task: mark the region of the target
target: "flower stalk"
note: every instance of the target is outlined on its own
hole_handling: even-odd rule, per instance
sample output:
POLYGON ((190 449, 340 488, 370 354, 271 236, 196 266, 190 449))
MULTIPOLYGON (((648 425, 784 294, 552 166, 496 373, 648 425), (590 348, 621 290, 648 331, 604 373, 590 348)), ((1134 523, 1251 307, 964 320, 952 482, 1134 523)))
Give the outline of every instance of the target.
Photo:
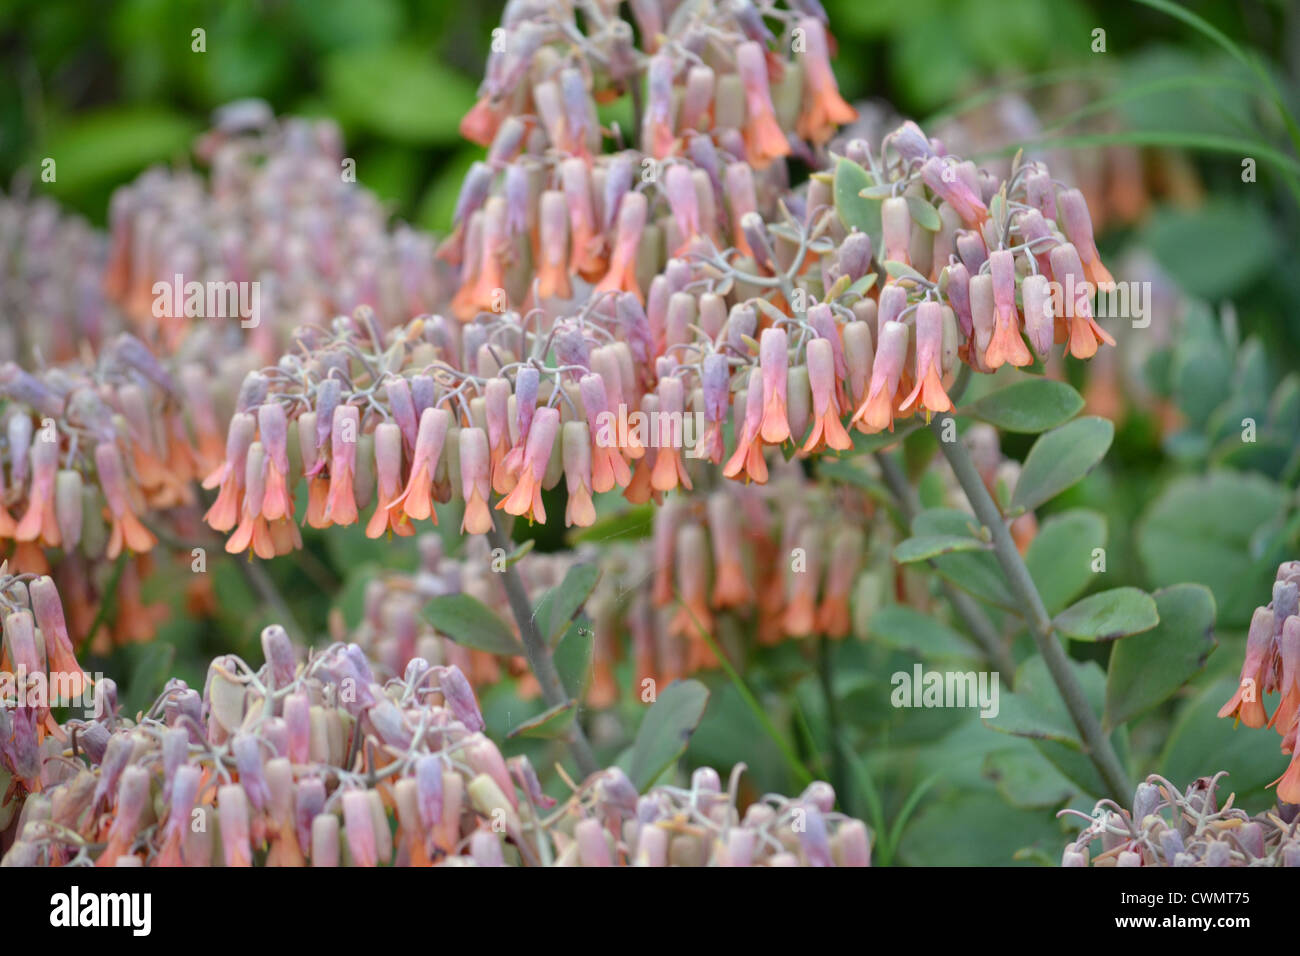
POLYGON ((943 441, 943 428, 950 414, 936 415, 931 424, 941 448, 978 519, 990 532, 995 555, 1013 594, 1020 603, 1024 619, 1083 743, 1085 752, 1097 770, 1111 797, 1126 800, 1132 787, 1113 747, 1104 732, 1076 677, 1049 615, 1000 511, 985 487, 964 445, 959 441, 943 441))

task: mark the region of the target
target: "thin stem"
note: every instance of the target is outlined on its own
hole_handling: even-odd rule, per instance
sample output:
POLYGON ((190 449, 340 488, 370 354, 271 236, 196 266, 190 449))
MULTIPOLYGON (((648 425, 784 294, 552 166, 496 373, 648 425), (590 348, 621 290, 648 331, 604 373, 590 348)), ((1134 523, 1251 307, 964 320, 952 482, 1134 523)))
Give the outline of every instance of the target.
POLYGON ((996 557, 1006 577, 1010 588, 1021 604, 1026 623, 1062 699, 1082 739, 1085 751, 1097 770, 1104 785, 1116 800, 1127 800, 1133 791, 1126 774, 1075 674, 1071 663, 1055 633, 1054 626, 1027 568, 1010 534, 1007 524, 980 477, 964 445, 959 441, 943 441, 943 425, 951 416, 945 413, 936 417, 931 426, 940 441, 940 446, 978 519, 990 531, 996 557))
MULTIPOLYGON (((538 629, 531 604, 516 564, 508 563, 501 573, 512 615, 517 623, 530 667, 540 686, 544 700, 552 708, 569 702, 570 698, 563 685, 551 653, 538 629)), ((571 751, 580 771, 586 778, 600 770, 584 732, 575 716, 570 726, 568 741, 571 751)), ((493 549, 500 548, 503 554, 513 550, 513 543, 497 520, 488 533, 488 539, 493 549)))
POLYGON ((780 750, 790 768, 804 785, 814 782, 814 778, 799 758, 790 744, 778 730, 767 713, 712 636, 702 625, 694 613, 682 600, 680 594, 674 593, 679 606, 685 609, 694 627, 708 646, 748 707, 780 750))
POLYGON ((833 676, 831 664, 831 641, 825 634, 819 638, 818 661, 819 676, 825 701, 831 748, 831 781, 842 807, 848 805, 848 780, 841 748, 839 710, 833 686, 833 676))
MULTIPOLYGON (((1015 664, 997 629, 974 598, 942 578, 940 583, 945 597, 984 651, 988 658, 1002 675, 1009 688, 1014 686, 1015 664)), ((892 492, 909 527, 920 508, 918 495, 893 457, 883 452, 875 452, 874 456, 880 468, 886 484, 892 492)), ((935 563, 929 560, 928 565, 934 569, 935 563)))

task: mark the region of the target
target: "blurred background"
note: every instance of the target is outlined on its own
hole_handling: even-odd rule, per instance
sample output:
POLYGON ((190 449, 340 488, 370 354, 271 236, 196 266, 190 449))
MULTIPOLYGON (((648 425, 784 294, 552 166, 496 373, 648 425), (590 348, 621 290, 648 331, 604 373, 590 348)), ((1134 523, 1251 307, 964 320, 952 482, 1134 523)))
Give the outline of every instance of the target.
MULTIPOLYGON (((1299 557, 1296 489, 1300 466, 1300 272, 1293 261, 1300 236, 1300 130, 1287 125, 1300 111, 1300 4, 1292 0, 1208 0, 1173 8, 1116 0, 827 0, 841 90, 861 110, 864 130, 908 116, 978 161, 1007 162, 1018 145, 1050 157, 1054 173, 1087 194, 1103 254, 1117 278, 1151 282, 1156 298, 1151 327, 1122 331, 1120 347, 1066 371, 1097 413, 1116 420, 1117 439, 1103 467, 1052 505, 1053 509, 1089 508, 1106 516, 1111 579, 1150 588, 1188 580, 1209 584, 1218 602, 1220 648, 1176 708, 1144 724, 1130 744, 1143 763, 1179 781, 1229 768, 1240 794, 1266 800, 1264 785, 1281 770, 1275 741, 1238 734, 1213 715, 1236 679, 1245 627, 1281 559, 1299 557), (1260 426, 1256 442, 1240 440, 1247 417, 1260 426)), ((471 104, 503 3, 402 0, 178 0, 2 0, 0 15, 0 190, 48 195, 102 229, 111 192, 154 163, 192 163, 190 147, 217 106, 245 96, 266 99, 276 112, 331 117, 340 123, 360 182, 389 204, 394 218, 446 233, 463 172, 483 151, 460 140, 457 123, 471 104), (57 160, 56 182, 38 179, 44 157, 57 160)), ((993 752, 979 723, 915 720, 903 726, 864 688, 844 688, 846 716, 858 725, 865 772, 889 777, 884 814, 899 823, 898 860, 916 863, 1005 862, 1020 846, 1059 847, 1059 826, 1047 811, 1063 797, 1060 774, 1016 749, 993 752)), ((242 578, 217 568, 218 605, 211 620, 174 613, 161 632, 165 654, 132 647, 127 685, 137 706, 173 671, 191 679, 211 654, 255 647, 242 578)), ((358 529, 307 540, 312 565, 270 566, 302 622, 323 631, 331 594, 354 619, 366 578, 349 572, 369 564, 413 568, 412 547, 363 540, 358 529)), ((788 791, 780 765, 737 701, 720 692, 691 749, 693 761, 724 764, 742 752, 764 786, 788 791)), ((505 690, 484 703, 491 723, 519 702, 505 690)), ((810 749, 819 735, 815 682, 806 697, 810 749)), ((1023 458, 1029 436, 1006 436, 1002 451, 1023 458)))

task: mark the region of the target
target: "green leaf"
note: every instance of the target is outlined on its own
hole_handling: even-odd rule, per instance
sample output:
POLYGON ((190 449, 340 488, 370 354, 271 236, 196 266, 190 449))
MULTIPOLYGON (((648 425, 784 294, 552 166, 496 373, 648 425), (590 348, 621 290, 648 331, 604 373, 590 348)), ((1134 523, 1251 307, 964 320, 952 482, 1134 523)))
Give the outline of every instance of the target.
POLYGON ((591 663, 594 645, 594 633, 592 629, 581 624, 573 623, 556 646, 553 657, 555 665, 565 689, 572 696, 579 699, 583 698, 591 676, 591 663))
POLYGON ((1103 458, 1113 439, 1114 427, 1110 421, 1097 417, 1084 417, 1045 433, 1037 440, 1026 458, 1012 498, 1012 509, 1019 511, 1032 510, 1083 479, 1103 458))
POLYGON ((928 657, 965 657, 978 658, 981 654, 970 642, 939 620, 903 605, 888 605, 875 612, 868 622, 869 639, 891 648, 928 657))
POLYGON ((675 681, 662 691, 643 719, 628 758, 627 773, 640 793, 649 786, 684 752, 694 731, 702 718, 709 698, 709 690, 697 680, 675 681))
POLYGON ((842 224, 846 230, 856 229, 867 234, 872 240, 874 248, 879 248, 881 240, 881 200, 866 199, 860 195, 861 191, 874 185, 870 174, 860 165, 846 158, 839 158, 836 164, 832 186, 835 209, 842 224))
POLYGON ((103 183, 126 179, 151 163, 170 160, 177 155, 184 155, 197 129, 196 123, 181 115, 162 110, 135 108, 113 108, 80 115, 68 125, 60 128, 47 140, 36 160, 47 156, 55 158, 57 178, 50 186, 57 194, 64 195, 103 183))
POLYGON ((627 508, 599 518, 589 527, 572 531, 569 536, 570 542, 574 544, 589 542, 603 542, 614 537, 627 543, 649 537, 652 531, 655 508, 653 503, 627 508))
POLYGON ((1035 845, 1059 858, 1062 840, 1058 825, 1040 810, 1025 810, 1008 805, 996 792, 987 790, 974 792, 953 792, 923 808, 913 820, 902 837, 898 851, 899 861, 912 866, 1010 866, 1021 862, 1016 853, 1027 845, 1035 845))
POLYGON ((1153 584, 1162 587, 1189 581, 1206 585, 1214 594, 1220 627, 1246 627, 1256 606, 1268 597, 1281 555, 1252 551, 1252 539, 1261 528, 1280 524, 1286 493, 1277 484, 1261 476, 1218 471, 1205 475, 1176 479, 1152 504, 1139 525, 1136 548, 1153 584))
POLYGON ((1063 424, 1071 419, 1084 408, 1084 400, 1078 392, 1066 383, 1047 379, 1037 378, 1020 381, 986 395, 969 405, 957 410, 958 415, 969 415, 1006 431, 1024 433, 1039 433, 1063 424))
POLYGON ((1052 516, 1044 521, 1025 554, 1025 563, 1049 613, 1055 615, 1086 589, 1095 576, 1093 565, 1095 550, 1106 546, 1107 528, 1105 516, 1093 511, 1077 509, 1052 516))
MULTIPOLYGON (((1085 752, 1076 728, 1041 656, 1036 654, 1024 661, 1017 671, 1014 693, 1001 692, 999 715, 984 722, 995 730, 1032 740, 1041 753, 1066 777, 1081 787, 1086 794, 1102 794, 1105 789, 1085 752)), ((1097 711, 1101 710, 1105 689, 1105 675, 1096 662, 1071 661, 1070 665, 1090 705, 1097 711)), ((1126 743, 1121 732, 1111 737, 1122 762, 1126 743)))
POLYGON ((134 651, 129 656, 133 658, 130 668, 129 692, 125 701, 129 713, 135 713, 148 707, 161 691, 170 675, 176 658, 176 647, 164 641, 152 641, 146 644, 128 645, 134 651))
POLYGON ((860 191, 858 195, 862 198, 872 200, 883 200, 891 197, 894 193, 896 186, 894 182, 887 182, 878 185, 874 185, 860 191))
POLYGON ((1146 592, 1134 587, 1120 587, 1086 597, 1059 614, 1053 622, 1056 629, 1065 636, 1082 641, 1109 641, 1149 631, 1160 622, 1155 602, 1146 592))
POLYGON ((869 272, 849 285, 843 295, 855 294, 861 297, 865 295, 875 284, 879 275, 875 272, 869 272))
POLYGON ((1271 226, 1268 213, 1262 203, 1241 199, 1212 198, 1194 209, 1163 206, 1154 210, 1139 239, 1144 248, 1150 249, 1160 264, 1188 295, 1217 300, 1241 289, 1246 289, 1272 265, 1278 253, 1277 233, 1271 226))
POLYGON ((554 739, 563 736, 572 724, 577 712, 577 700, 571 699, 547 709, 537 715, 518 724, 505 735, 509 739, 520 737, 554 739))
MULTIPOLYGON (((427 50, 412 45, 351 48, 334 53, 325 60, 323 67, 324 83, 332 111, 342 121, 406 143, 454 143, 458 141, 460 119, 476 99, 474 87, 467 79, 433 57, 427 50)), ((358 169, 359 177, 364 181, 365 169, 358 169)))
POLYGON ((936 208, 924 199, 918 196, 908 195, 905 198, 910 216, 913 222, 925 230, 932 232, 937 232, 942 228, 942 223, 936 208))
POLYGON ((1076 786, 1067 779, 1030 743, 1020 742, 1019 748, 994 751, 986 756, 982 770, 985 776, 992 780, 1005 801, 1010 805, 1023 808, 1059 808, 1077 791, 1076 786))
POLYGON ((1109 731, 1164 701, 1202 668, 1217 643, 1213 633, 1215 614, 1214 597, 1207 587, 1194 584, 1181 584, 1155 592, 1154 597, 1160 620, 1156 629, 1118 642, 1109 661, 1103 726, 1109 731))
POLYGON ((887 274, 896 279, 911 279, 917 281, 923 282, 927 281, 923 275, 909 265, 893 260, 885 260, 882 264, 887 274))
POLYGON ((903 564, 925 561, 940 555, 958 552, 991 550, 991 545, 978 539, 962 535, 926 535, 908 538, 895 547, 893 553, 894 560, 898 563, 903 564))
MULTIPOLYGON (((1005 577, 993 553, 970 551, 941 555, 933 559, 935 570, 942 576, 980 600, 1014 612, 1019 612, 1019 602, 1010 594, 1005 577)), ((978 521, 970 514, 952 509, 932 508, 919 513, 913 521, 911 531, 914 536, 932 536, 936 535, 965 536, 977 541, 978 521)))
POLYGON ((479 600, 466 593, 433 597, 423 609, 423 616, 440 633, 457 643, 467 647, 499 655, 521 656, 525 654, 523 646, 514 636, 500 617, 479 600))
POLYGON ((545 643, 551 647, 562 636, 588 599, 600 576, 600 567, 594 562, 583 562, 570 567, 560 584, 547 591, 538 602, 533 615, 545 643))

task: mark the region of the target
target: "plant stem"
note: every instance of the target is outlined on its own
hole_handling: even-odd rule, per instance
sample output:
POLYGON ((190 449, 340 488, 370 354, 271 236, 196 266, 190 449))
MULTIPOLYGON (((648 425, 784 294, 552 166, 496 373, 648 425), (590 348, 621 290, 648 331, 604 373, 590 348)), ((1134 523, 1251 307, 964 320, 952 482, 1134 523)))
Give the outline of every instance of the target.
MULTIPOLYGON (((501 573, 512 615, 517 623, 530 667, 540 686, 544 700, 552 708, 569 702, 570 698, 562 683, 550 650, 538 629, 531 604, 516 564, 509 562, 501 573)), ((582 727, 575 716, 568 735, 568 744, 581 774, 588 777, 600 770, 582 727)), ((513 550, 513 543, 508 535, 500 526, 499 517, 487 535, 493 549, 500 548, 505 554, 513 550)))
POLYGON ((833 687, 833 677, 831 663, 831 641, 824 633, 819 639, 818 652, 818 662, 819 676, 826 707, 826 714, 831 746, 831 781, 836 793, 838 801, 842 807, 848 806, 848 783, 840 741, 840 728, 839 711, 833 687))
POLYGON ((1012 592, 1021 604, 1026 623, 1070 716, 1082 739, 1085 752, 1096 768, 1110 796, 1119 801, 1128 801, 1133 789, 1108 737, 1104 733, 1063 648, 1055 633, 1054 626, 1001 513, 982 481, 964 445, 959 441, 943 441, 942 426, 951 416, 943 413, 935 418, 931 426, 940 441, 940 446, 978 519, 991 533, 995 554, 1012 592))
MULTIPOLYGON (((980 645, 989 660, 1002 675, 1009 688, 1014 687, 1015 664, 997 629, 974 599, 947 580, 941 580, 941 586, 945 597, 980 645)), ((916 492, 893 457, 883 452, 876 452, 874 455, 886 484, 897 500, 900 509, 909 525, 920 510, 920 503, 916 492)), ((928 565, 934 569, 934 562, 929 560, 928 565)))
POLYGON ((803 764, 789 743, 777 729, 764 709, 713 637, 702 625, 690 608, 682 600, 680 594, 674 593, 677 601, 690 617, 693 625, 714 654, 726 674, 758 721, 778 747, 790 768, 803 785, 814 782, 814 777, 803 764))

